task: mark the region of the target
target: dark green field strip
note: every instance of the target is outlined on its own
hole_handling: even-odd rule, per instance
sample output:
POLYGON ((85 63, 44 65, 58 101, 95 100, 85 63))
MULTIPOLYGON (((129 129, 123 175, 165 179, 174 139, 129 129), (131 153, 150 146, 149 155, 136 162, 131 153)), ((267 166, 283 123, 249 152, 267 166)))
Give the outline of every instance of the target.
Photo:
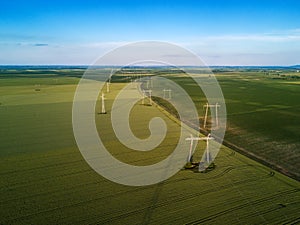
MULTIPOLYGON (((250 102, 255 102, 259 105, 278 105, 289 106, 298 105, 297 96, 299 96, 300 94, 299 92, 300 86, 298 87, 279 84, 269 81, 265 82, 253 80, 253 79, 246 82, 242 81, 241 79, 243 76, 235 78, 235 80, 224 78, 224 80, 219 81, 223 91, 226 100, 229 99, 237 99, 236 96, 241 96, 241 103, 244 103, 243 106, 247 105, 249 101, 250 102), (240 89, 237 87, 249 87, 245 89, 240 89)), ((235 110, 235 108, 230 109, 230 106, 228 110, 235 110)))
POLYGON ((296 140, 296 135, 292 135, 284 141, 280 137, 280 130, 277 136, 279 136, 277 140, 275 140, 271 137, 267 137, 261 134, 254 135, 256 133, 246 133, 242 134, 240 133, 236 134, 233 130, 231 134, 230 130, 227 134, 227 138, 232 140, 231 141, 238 146, 243 146, 247 149, 251 148, 251 152, 263 158, 267 161, 271 162, 271 164, 282 166, 288 170, 290 170, 295 173, 299 172, 297 168, 299 168, 299 158, 300 154, 298 150, 300 146, 297 139, 296 140))
MULTIPOLYGON (((245 111, 241 111, 233 113, 229 113, 226 115, 230 118, 236 116, 255 113, 256 115, 256 116, 260 117, 260 115, 258 114, 265 112, 277 112, 275 111, 282 112, 286 112, 282 110, 286 110, 288 111, 292 108, 294 112, 294 109, 298 110, 300 109, 300 105, 288 106, 278 105, 280 106, 269 105, 265 105, 267 106, 249 106, 254 110, 248 110, 243 107, 243 110, 247 110, 245 111)), ((298 115, 295 112, 294 116, 298 115)), ((233 107, 231 103, 231 107, 234 108, 234 105, 233 107)), ((238 105, 238 103, 235 103, 235 105, 238 105)))
MULTIPOLYGON (((296 116, 288 116, 285 111, 278 110, 275 114, 268 112, 261 112, 257 114, 249 115, 246 121, 244 116, 235 116, 234 125, 235 129, 229 129, 233 126, 229 126, 226 138, 238 146, 242 146, 246 149, 264 158, 269 161, 281 166, 295 173, 300 172, 296 169, 299 167, 299 160, 300 154, 299 149, 300 145, 298 135, 300 131, 297 120, 300 120, 299 114, 296 116), (247 122, 249 119, 252 123, 247 122)), ((297 112, 295 108, 292 111, 297 112)), ((231 120, 230 116, 228 120, 231 120)))
MULTIPOLYGON (((299 102, 294 98, 298 98, 293 96, 292 101, 292 103, 290 99, 286 99, 287 97, 281 99, 276 101, 273 101, 271 95, 269 98, 269 102, 267 98, 266 102, 262 102, 262 98, 258 96, 251 100, 252 99, 241 99, 239 102, 230 100, 235 98, 233 97, 235 96, 227 96, 225 101, 226 101, 227 110, 229 115, 253 113, 263 111, 274 111, 282 109, 292 109, 299 107, 299 102)), ((243 95, 243 93, 237 93, 237 95, 243 95)), ((283 95, 288 95, 285 93, 280 93, 283 95)), ((288 111, 293 112, 293 110, 288 111)))
POLYGON ((289 125, 294 125, 294 123, 298 121, 300 118, 299 111, 300 113, 300 106, 298 105, 294 105, 296 106, 287 107, 284 110, 280 108, 275 108, 268 110, 259 110, 258 108, 257 112, 245 113, 244 112, 233 114, 235 115, 228 115, 228 121, 234 123, 252 130, 257 129, 258 131, 263 130, 264 126, 265 126, 270 129, 274 129, 274 131, 277 127, 278 131, 282 131, 282 128, 289 125), (246 115, 244 114, 248 114, 246 118, 253 122, 251 123, 253 124, 249 124, 244 120, 246 115), (293 109, 292 111, 290 110, 293 109))

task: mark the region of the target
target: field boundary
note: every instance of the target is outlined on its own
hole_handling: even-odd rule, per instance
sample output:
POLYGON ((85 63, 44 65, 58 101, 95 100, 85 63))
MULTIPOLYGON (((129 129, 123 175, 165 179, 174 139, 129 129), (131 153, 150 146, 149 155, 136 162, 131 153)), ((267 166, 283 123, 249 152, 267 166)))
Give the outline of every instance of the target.
MULTIPOLYGON (((229 140, 222 139, 216 136, 214 136, 215 140, 216 141, 221 144, 257 162, 268 167, 269 168, 280 173, 293 179, 297 181, 300 181, 300 176, 287 170, 280 166, 269 161, 264 158, 257 155, 247 150, 228 141, 229 140)), ((181 122, 177 119, 175 115, 174 115, 170 112, 164 107, 154 100, 153 103, 154 101, 155 106, 172 120, 181 126, 181 122)), ((182 121, 185 125, 199 133, 203 135, 208 135, 209 133, 208 131, 202 128, 197 127, 196 125, 188 121, 182 121)))

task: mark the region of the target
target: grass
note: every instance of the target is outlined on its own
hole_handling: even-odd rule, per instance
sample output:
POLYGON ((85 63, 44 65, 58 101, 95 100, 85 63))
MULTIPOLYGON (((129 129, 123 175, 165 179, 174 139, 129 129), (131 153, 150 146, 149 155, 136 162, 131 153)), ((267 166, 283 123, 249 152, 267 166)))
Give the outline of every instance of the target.
MULTIPOLYGON (((46 75, 37 82, 41 84, 41 92, 34 91, 34 84, 38 81, 29 79, 24 83, 23 78, 7 78, 1 81, 0 93, 2 105, 0 107, 0 178, 0 224, 281 224, 285 223, 290 224, 299 221, 300 195, 300 187, 298 182, 278 173, 223 146, 215 162, 217 168, 207 173, 197 173, 187 170, 183 170, 164 182, 154 185, 142 187, 132 187, 117 184, 105 179, 92 170, 83 159, 76 145, 72 131, 71 117, 73 96, 78 79, 62 76, 57 78, 59 84, 52 83, 52 78, 46 75)), ((132 112, 131 123, 133 132, 140 138, 149 136, 148 121, 154 116, 160 116, 167 122, 169 133, 158 149, 146 153, 134 152, 118 143, 112 135, 112 129, 108 122, 110 108, 114 97, 124 84, 120 83, 112 83, 110 93, 106 95, 108 114, 102 115, 95 114, 98 131, 104 132, 103 141, 115 157, 125 162, 136 165, 147 165, 161 160, 170 153, 176 144, 179 126, 158 108, 136 104, 132 112)), ((200 157, 204 148, 204 143, 199 143, 195 157, 200 157)), ((187 151, 189 143, 182 151, 187 151)))

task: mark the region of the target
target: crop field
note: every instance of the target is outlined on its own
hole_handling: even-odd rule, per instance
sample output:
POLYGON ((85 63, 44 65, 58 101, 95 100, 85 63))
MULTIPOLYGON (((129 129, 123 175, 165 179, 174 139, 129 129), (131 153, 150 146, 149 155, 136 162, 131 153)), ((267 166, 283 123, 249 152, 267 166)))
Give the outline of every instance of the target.
MULTIPOLYGON (((281 171, 299 180, 300 178, 300 141, 299 137, 300 131, 300 106, 299 102, 300 96, 300 87, 299 83, 300 77, 299 73, 284 72, 276 73, 258 71, 241 71, 237 70, 229 71, 223 71, 217 70, 215 74, 222 89, 226 103, 227 115, 227 126, 225 139, 232 145, 238 146, 244 152, 248 152, 255 155, 260 161, 264 161, 281 171)), ((201 123, 203 124, 204 111, 203 107, 206 102, 205 96, 200 94, 199 88, 192 80, 185 77, 171 78, 183 86, 193 99, 197 107, 201 123)))
POLYGON ((300 87, 299 82, 300 76, 296 79, 276 79, 269 75, 267 76, 261 73, 244 73, 236 73, 228 77, 223 75, 216 75, 221 83, 228 110, 227 118, 229 122, 227 132, 227 139, 239 146, 241 146, 268 161, 283 168, 283 170, 292 172, 296 177, 300 178, 300 141, 299 137, 300 131, 300 87), (241 96, 238 100, 235 96, 241 96))
MULTIPOLYGON (((223 146, 215 161, 216 169, 206 173, 200 173, 190 170, 182 170, 167 180, 155 185, 136 187, 127 186, 114 183, 104 178, 91 169, 84 160, 76 144, 72 127, 72 100, 83 69, 72 70, 62 69, 60 70, 33 70, 1 71, 0 76, 0 169, 0 224, 291 224, 300 223, 299 211, 300 207, 300 187, 299 182, 273 170, 228 148, 223 146)), ((225 96, 228 114, 228 131, 226 138, 233 143, 295 173, 299 172, 299 121, 299 81, 295 80, 274 79, 263 73, 242 73, 218 72, 217 76, 225 96)), ((95 116, 98 131, 104 143, 115 158, 127 163, 140 166, 152 164, 161 160, 171 153, 177 143, 180 127, 171 116, 156 106, 135 105, 131 112, 130 123, 133 132, 139 139, 149 136, 148 124, 150 119, 156 116, 161 117, 167 123, 168 131, 165 139, 156 150, 145 153, 132 151, 119 143, 114 136, 110 122, 110 112, 114 98, 125 84, 116 81, 111 84, 111 91, 105 95, 108 114, 97 114, 100 109, 100 97, 97 104, 95 116)), ((193 87, 183 78, 177 78, 183 84, 193 97, 193 87)), ((200 157, 206 144, 199 142, 195 154, 200 157)), ((195 99, 199 106, 199 112, 204 113, 199 99, 195 99)), ((183 151, 188 151, 189 143, 185 144, 183 151)))

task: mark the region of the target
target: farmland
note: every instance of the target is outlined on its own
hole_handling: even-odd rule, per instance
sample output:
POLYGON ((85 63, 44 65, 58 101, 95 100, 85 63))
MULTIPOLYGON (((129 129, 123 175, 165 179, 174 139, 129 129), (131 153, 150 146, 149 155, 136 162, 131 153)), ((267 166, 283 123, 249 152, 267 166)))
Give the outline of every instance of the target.
POLYGON ((226 104, 228 111, 227 116, 229 122, 228 126, 226 139, 246 149, 266 160, 282 168, 286 171, 291 171, 299 180, 300 154, 300 143, 299 139, 300 129, 300 107, 299 103, 300 93, 300 88, 299 84, 300 76, 294 73, 284 76, 275 76, 271 74, 265 75, 264 72, 242 72, 229 75, 229 78, 226 74, 217 74, 218 79, 222 85, 222 89, 226 100, 226 104), (240 96, 239 100, 235 96, 240 96))
MULTIPOLYGON (((75 90, 80 77, 84 70, 79 68, 75 70, 64 69, 56 70, 32 70, 2 71, 0 75, 0 169, 0 200, 1 204, 0 224, 285 224, 299 223, 300 195, 300 187, 298 182, 223 146, 216 160, 216 169, 207 173, 198 173, 188 170, 182 170, 169 179, 156 185, 133 187, 116 184, 104 178, 92 170, 83 159, 74 139, 72 127, 72 103, 75 90), (36 90, 37 84, 40 90, 36 90)), ((299 104, 299 80, 274 79, 265 73, 229 72, 216 72, 224 93, 228 114, 228 128, 226 139, 294 173, 298 173, 299 163, 299 104)), ((112 155, 118 159, 133 165, 148 165, 159 161, 171 153, 177 143, 179 126, 157 107, 147 107, 137 103, 132 111, 131 123, 133 132, 140 138, 149 136, 148 123, 153 116, 158 116, 164 119, 168 127, 168 134, 157 150, 146 153, 134 152, 118 143, 114 137, 109 123, 110 113, 101 115, 95 113, 97 128, 104 142, 109 148, 112 155)), ((114 81, 111 86, 111 92, 107 94, 106 106, 109 113, 114 97, 125 84, 114 81)), ((178 78, 178 82, 187 87, 186 89, 193 97, 193 86, 183 78, 178 78)), ((198 143, 196 154, 202 154, 204 143, 198 143)), ((203 109, 199 99, 194 99, 198 106, 199 114, 203 114, 203 109)))

